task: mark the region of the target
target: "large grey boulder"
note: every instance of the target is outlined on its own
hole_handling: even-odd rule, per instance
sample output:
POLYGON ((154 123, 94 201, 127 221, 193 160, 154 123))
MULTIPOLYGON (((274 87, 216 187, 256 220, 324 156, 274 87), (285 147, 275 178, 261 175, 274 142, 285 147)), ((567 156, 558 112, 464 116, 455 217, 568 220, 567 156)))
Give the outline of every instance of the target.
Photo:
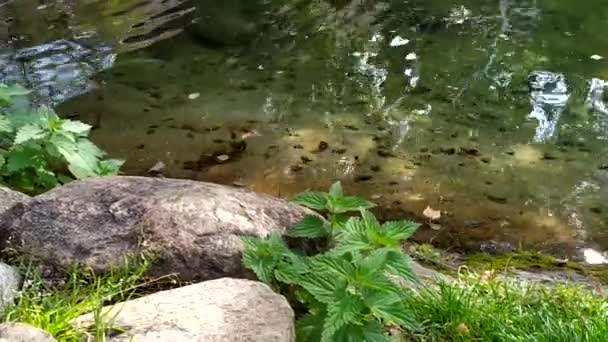
MULTIPOLYGON (((111 326, 125 330, 125 333, 108 338, 109 342, 145 341, 214 342, 295 342, 294 321, 294 313, 284 297, 275 293, 266 285, 255 281, 224 278, 161 292, 101 309, 102 315, 107 318, 111 326)), ((77 319, 74 324, 81 327, 88 327, 94 324, 93 314, 88 314, 77 319)))
POLYGON ((0 262, 0 312, 8 305, 12 304, 13 300, 20 288, 21 282, 21 277, 16 269, 4 263, 0 262))
POLYGON ((0 214, 8 209, 18 202, 27 201, 30 197, 24 194, 12 190, 7 188, 0 185, 0 214))
POLYGON ((155 262, 150 273, 156 276, 176 273, 183 281, 200 281, 228 276, 240 278, 252 275, 242 266, 240 258, 242 236, 264 237, 273 232, 283 233, 309 212, 305 209, 282 200, 244 190, 213 184, 183 180, 135 177, 107 177, 74 182, 15 206, 0 216, 0 235, 9 239, 0 239, 0 252, 7 247, 19 255, 37 258, 49 269, 61 269, 77 264, 90 267, 96 271, 108 271, 110 267, 123 261, 125 257, 142 253, 153 254, 155 262))
POLYGON ((4 323, 0 325, 0 342, 56 342, 56 340, 49 334, 37 328, 21 323, 4 323))

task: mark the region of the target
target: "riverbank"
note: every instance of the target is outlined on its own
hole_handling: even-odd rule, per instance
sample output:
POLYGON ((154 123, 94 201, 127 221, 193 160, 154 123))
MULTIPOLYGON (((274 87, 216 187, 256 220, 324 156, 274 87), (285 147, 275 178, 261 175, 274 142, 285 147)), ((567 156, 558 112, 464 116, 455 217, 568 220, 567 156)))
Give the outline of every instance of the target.
MULTIPOLYGON (((263 237, 276 232, 288 233, 309 211, 281 200, 240 189, 190 181, 133 177, 110 177, 74 182, 33 198, 2 190, 13 195, 1 197, 0 230, 8 240, 2 242, 1 260, 15 267, 5 265, 1 268, 0 281, 4 302, 0 321, 24 323, 42 329, 48 341, 114 341, 143 340, 154 337, 156 341, 170 341, 178 335, 181 341, 220 341, 226 337, 238 342, 248 336, 254 341, 295 341, 302 321, 303 309, 261 283, 236 278, 256 279, 241 263, 241 237, 263 237), (192 318, 220 310, 221 316, 206 317, 206 325, 192 318), (182 309, 186 299, 191 310, 182 309), (182 330, 176 333, 174 323, 182 330)), ((606 302, 606 267, 586 265, 531 252, 518 252, 500 256, 485 254, 467 256, 445 252, 428 245, 407 243, 403 249, 415 259, 409 264, 418 280, 404 285, 401 306, 412 320, 408 326, 386 325, 382 336, 415 341, 436 340, 549 339, 553 341, 595 340, 608 332, 606 302)), ((0 338, 4 336, 15 325, 0 325, 0 338)))

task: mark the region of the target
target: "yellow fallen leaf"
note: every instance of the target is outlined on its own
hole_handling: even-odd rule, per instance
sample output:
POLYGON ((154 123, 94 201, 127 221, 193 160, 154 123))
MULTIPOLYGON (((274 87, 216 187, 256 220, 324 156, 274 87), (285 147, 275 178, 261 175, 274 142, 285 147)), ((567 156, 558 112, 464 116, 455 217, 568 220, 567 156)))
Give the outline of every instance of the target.
POLYGON ((430 206, 426 206, 428 207, 423 211, 423 215, 427 218, 433 221, 440 219, 441 215, 441 211, 440 210, 436 210, 430 207, 430 206))

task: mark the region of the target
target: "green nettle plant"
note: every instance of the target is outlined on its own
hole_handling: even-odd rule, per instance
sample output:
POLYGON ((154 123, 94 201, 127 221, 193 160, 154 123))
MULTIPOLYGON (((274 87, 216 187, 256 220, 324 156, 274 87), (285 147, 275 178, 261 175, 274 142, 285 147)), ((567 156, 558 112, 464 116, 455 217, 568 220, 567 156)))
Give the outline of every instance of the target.
POLYGON ((113 159, 103 160, 105 153, 87 138, 92 127, 81 122, 59 118, 52 109, 44 106, 32 110, 28 104, 23 105, 23 99, 29 94, 28 90, 18 85, 8 86, 0 83, 0 181, 23 191, 33 193, 43 191, 76 179, 117 174, 124 161, 113 159))
POLYGON ((410 266, 410 258, 402 252, 401 243, 413 235, 418 225, 411 222, 387 222, 381 225, 369 210, 373 204, 361 198, 345 196, 339 182, 331 187, 329 193, 308 192, 295 197, 294 202, 317 211, 326 216, 307 216, 288 233, 290 237, 311 239, 323 247, 321 251, 307 255, 302 250, 290 249, 279 234, 272 234, 267 239, 245 238, 243 258, 245 266, 253 270, 259 279, 287 297, 298 314, 297 337, 299 341, 339 342, 344 341, 391 341, 391 335, 399 335, 402 329, 415 329, 415 320, 404 304, 409 292, 406 286, 417 280, 410 266))

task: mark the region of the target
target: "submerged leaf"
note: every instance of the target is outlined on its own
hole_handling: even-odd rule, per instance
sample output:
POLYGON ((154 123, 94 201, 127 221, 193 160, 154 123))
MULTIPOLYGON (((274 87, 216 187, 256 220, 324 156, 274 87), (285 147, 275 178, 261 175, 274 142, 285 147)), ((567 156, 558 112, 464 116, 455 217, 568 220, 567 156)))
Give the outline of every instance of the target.
POLYGON ((440 210, 436 210, 432 208, 429 206, 427 206, 423 213, 424 216, 432 221, 434 221, 440 219, 441 215, 441 211, 440 210))

